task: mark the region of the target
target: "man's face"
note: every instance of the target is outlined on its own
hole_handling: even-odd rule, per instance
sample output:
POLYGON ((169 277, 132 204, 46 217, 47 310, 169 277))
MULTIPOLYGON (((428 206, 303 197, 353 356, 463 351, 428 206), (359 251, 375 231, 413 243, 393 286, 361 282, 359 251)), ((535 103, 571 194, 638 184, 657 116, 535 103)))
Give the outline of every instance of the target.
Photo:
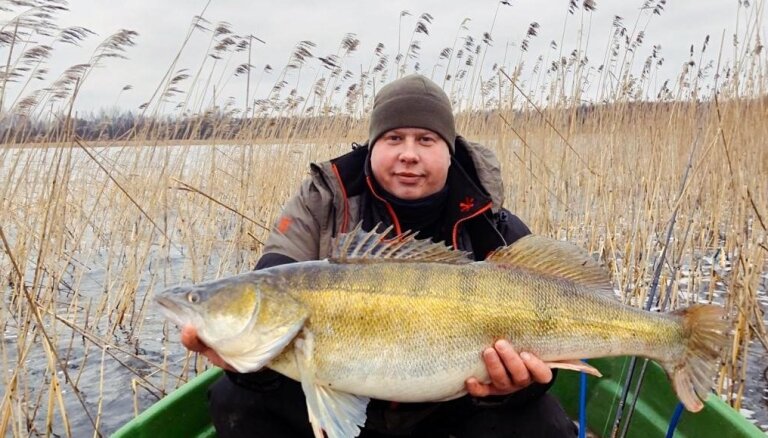
POLYGON ((387 132, 374 143, 371 155, 371 167, 377 182, 387 191, 400 199, 409 200, 421 199, 440 191, 445 185, 450 164, 450 154, 448 145, 439 135, 429 130, 420 128, 398 128, 387 132))

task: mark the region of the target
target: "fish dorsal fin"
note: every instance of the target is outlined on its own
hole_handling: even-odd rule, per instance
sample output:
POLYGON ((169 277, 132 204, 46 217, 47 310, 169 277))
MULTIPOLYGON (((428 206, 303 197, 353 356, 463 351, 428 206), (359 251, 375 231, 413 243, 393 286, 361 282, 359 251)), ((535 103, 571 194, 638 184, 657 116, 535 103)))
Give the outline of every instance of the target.
POLYGON ((535 235, 527 235, 509 246, 498 249, 486 258, 486 262, 523 268, 536 273, 566 279, 604 294, 616 299, 610 280, 610 274, 591 257, 587 252, 571 243, 555 240, 547 237, 535 235))
POLYGON ((384 232, 379 233, 374 230, 369 232, 363 230, 360 223, 348 233, 341 234, 335 239, 332 254, 329 260, 335 263, 367 263, 378 262, 424 262, 454 264, 463 264, 471 262, 466 253, 461 251, 456 251, 440 243, 435 243, 428 239, 418 240, 416 233, 407 232, 390 239, 385 239, 392 227, 387 228, 384 232))

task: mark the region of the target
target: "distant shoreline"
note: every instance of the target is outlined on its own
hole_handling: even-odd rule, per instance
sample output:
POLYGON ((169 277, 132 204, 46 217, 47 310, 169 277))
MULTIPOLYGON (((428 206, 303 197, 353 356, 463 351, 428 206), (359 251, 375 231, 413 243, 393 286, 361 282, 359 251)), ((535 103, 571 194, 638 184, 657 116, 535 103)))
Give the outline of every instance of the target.
MULTIPOLYGON (((262 145, 296 143, 301 144, 320 143, 324 143, 323 140, 303 138, 294 138, 290 139, 250 139, 246 140, 230 139, 210 139, 188 140, 171 140, 147 141, 137 140, 117 141, 85 141, 81 142, 87 147, 98 148, 141 147, 155 146, 159 147, 178 146, 204 146, 227 145, 262 145)), ((12 148, 23 149, 45 149, 58 148, 62 147, 79 149, 80 147, 75 141, 68 142, 54 142, 10 143, 0 143, 0 149, 8 149, 12 148)), ((362 141, 361 139, 353 140, 348 141, 362 141)))

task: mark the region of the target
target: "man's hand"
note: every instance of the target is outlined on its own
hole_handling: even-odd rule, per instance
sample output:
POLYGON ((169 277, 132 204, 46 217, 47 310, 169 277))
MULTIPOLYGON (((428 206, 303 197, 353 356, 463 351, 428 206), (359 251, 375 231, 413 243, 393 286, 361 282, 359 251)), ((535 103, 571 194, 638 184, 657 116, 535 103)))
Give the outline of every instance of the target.
POLYGON ((507 340, 499 340, 494 344, 494 348, 488 348, 483 353, 483 358, 491 380, 491 384, 483 384, 473 377, 466 381, 467 390, 471 396, 482 397, 497 395, 507 395, 519 391, 534 382, 544 384, 549 383, 552 379, 552 372, 549 366, 534 355, 526 352, 518 353, 507 340))
POLYGON ((182 327, 181 338, 182 343, 188 350, 202 354, 214 365, 229 371, 237 372, 236 370, 226 363, 217 353, 202 342, 197 336, 197 332, 195 327, 187 325, 182 327))

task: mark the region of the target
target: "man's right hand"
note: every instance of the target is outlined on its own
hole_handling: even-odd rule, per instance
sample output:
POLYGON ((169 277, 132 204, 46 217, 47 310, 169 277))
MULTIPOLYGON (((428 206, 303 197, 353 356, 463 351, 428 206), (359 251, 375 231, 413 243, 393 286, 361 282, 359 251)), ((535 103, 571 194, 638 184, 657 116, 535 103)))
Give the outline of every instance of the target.
POLYGON ((196 328, 190 325, 182 326, 181 339, 182 343, 188 350, 199 353, 206 357, 212 364, 228 371, 237 372, 237 371, 224 361, 217 353, 202 342, 197 336, 197 332, 196 328))

